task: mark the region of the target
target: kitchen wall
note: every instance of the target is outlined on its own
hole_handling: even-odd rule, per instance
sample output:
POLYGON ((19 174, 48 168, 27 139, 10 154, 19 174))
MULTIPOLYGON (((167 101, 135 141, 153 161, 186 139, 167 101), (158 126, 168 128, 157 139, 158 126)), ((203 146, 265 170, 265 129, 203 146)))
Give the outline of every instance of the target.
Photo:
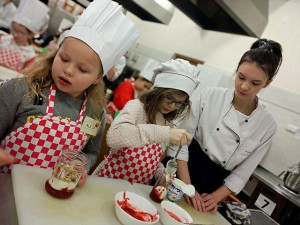
MULTIPOLYGON (((262 102, 265 106, 273 115, 278 123, 278 130, 271 150, 261 164, 271 172, 275 174, 278 174, 292 164, 300 161, 300 140, 292 133, 287 131, 286 127, 290 124, 294 125, 300 128, 300 61, 300 28, 299 24, 300 18, 300 0, 270 0, 269 19, 268 23, 261 37, 275 40, 281 43, 283 47, 283 64, 276 78, 268 88, 261 93, 262 102)), ((142 49, 143 54, 148 55, 159 55, 159 52, 163 52, 164 57, 178 53, 204 61, 206 65, 224 72, 225 76, 228 75, 228 79, 232 79, 231 73, 234 71, 241 56, 257 38, 211 31, 204 30, 199 27, 191 20, 178 10, 175 10, 173 18, 168 25, 152 23, 143 21, 128 12, 127 14, 134 22, 138 27, 140 31, 140 37, 133 49, 142 49)))

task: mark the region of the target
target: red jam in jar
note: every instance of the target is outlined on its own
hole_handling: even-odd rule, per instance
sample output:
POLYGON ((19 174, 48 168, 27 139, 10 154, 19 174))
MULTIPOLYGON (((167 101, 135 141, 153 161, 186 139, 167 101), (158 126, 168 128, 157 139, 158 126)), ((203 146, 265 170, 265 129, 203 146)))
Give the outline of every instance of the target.
POLYGON ((48 193, 54 197, 59 198, 65 199, 71 197, 74 193, 78 182, 84 170, 88 160, 87 156, 83 153, 70 150, 64 150, 59 157, 57 162, 53 170, 51 177, 47 180, 45 184, 45 188, 48 193))

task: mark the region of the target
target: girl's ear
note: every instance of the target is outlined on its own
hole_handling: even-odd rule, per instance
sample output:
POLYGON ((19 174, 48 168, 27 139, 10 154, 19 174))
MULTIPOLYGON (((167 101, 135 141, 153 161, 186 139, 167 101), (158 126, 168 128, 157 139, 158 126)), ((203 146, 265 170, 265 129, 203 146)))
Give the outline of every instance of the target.
POLYGON ((98 78, 97 78, 93 84, 94 85, 98 84, 102 78, 102 77, 98 78))
POLYGON ((268 80, 264 86, 265 89, 267 86, 269 86, 269 84, 274 80, 268 80))

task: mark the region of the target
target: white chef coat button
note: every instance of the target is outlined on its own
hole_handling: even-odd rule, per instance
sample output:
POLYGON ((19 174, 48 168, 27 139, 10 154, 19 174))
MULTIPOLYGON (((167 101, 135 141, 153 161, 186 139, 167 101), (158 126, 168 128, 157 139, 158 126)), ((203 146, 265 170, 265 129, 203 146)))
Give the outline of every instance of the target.
POLYGON ((218 128, 215 130, 219 131, 219 128, 218 128))
POLYGON ((236 142, 239 143, 240 142, 237 138, 236 142))
POLYGON ((246 119, 245 121, 247 124, 248 120, 248 119, 246 119))
POLYGON ((221 162, 224 164, 227 162, 225 161, 221 162))
POLYGON ((207 152, 209 150, 205 148, 205 152, 207 152))

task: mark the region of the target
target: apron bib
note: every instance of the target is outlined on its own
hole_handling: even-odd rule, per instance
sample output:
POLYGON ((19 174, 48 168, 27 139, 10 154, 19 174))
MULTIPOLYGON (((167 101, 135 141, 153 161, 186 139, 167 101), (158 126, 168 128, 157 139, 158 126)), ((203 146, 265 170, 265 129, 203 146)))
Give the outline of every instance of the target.
POLYGON ((150 184, 153 177, 157 168, 159 161, 162 155, 162 148, 160 144, 150 144, 152 145, 147 145, 141 148, 125 148, 110 152, 109 156, 106 156, 104 160, 98 166, 92 174, 101 177, 107 177, 117 179, 122 179, 127 180, 132 183, 150 184))
POLYGON ((46 115, 40 118, 37 118, 25 124, 9 134, 1 141, 1 148, 10 155, 14 157, 14 164, 13 164, 0 167, 0 172, 5 173, 10 173, 13 166, 15 164, 21 164, 43 168, 53 168, 61 151, 67 148, 73 149, 76 151, 81 151, 87 142, 88 139, 86 134, 80 132, 81 125, 87 104, 87 97, 86 97, 76 122, 53 116, 54 108, 54 103, 56 91, 56 86, 52 84, 50 91, 48 105, 46 111, 46 115))
POLYGON ((0 48, 0 64, 6 65, 7 64, 11 66, 18 72, 20 72, 22 69, 24 65, 24 60, 22 60, 22 50, 14 46, 10 43, 10 45, 4 48, 0 48))
POLYGON ((195 187, 199 194, 204 193, 211 193, 221 186, 222 186, 224 182, 223 180, 229 175, 231 171, 226 170, 221 166, 210 159, 204 152, 201 148, 198 142, 194 138, 189 147, 189 158, 188 165, 191 181, 191 182, 195 187))

